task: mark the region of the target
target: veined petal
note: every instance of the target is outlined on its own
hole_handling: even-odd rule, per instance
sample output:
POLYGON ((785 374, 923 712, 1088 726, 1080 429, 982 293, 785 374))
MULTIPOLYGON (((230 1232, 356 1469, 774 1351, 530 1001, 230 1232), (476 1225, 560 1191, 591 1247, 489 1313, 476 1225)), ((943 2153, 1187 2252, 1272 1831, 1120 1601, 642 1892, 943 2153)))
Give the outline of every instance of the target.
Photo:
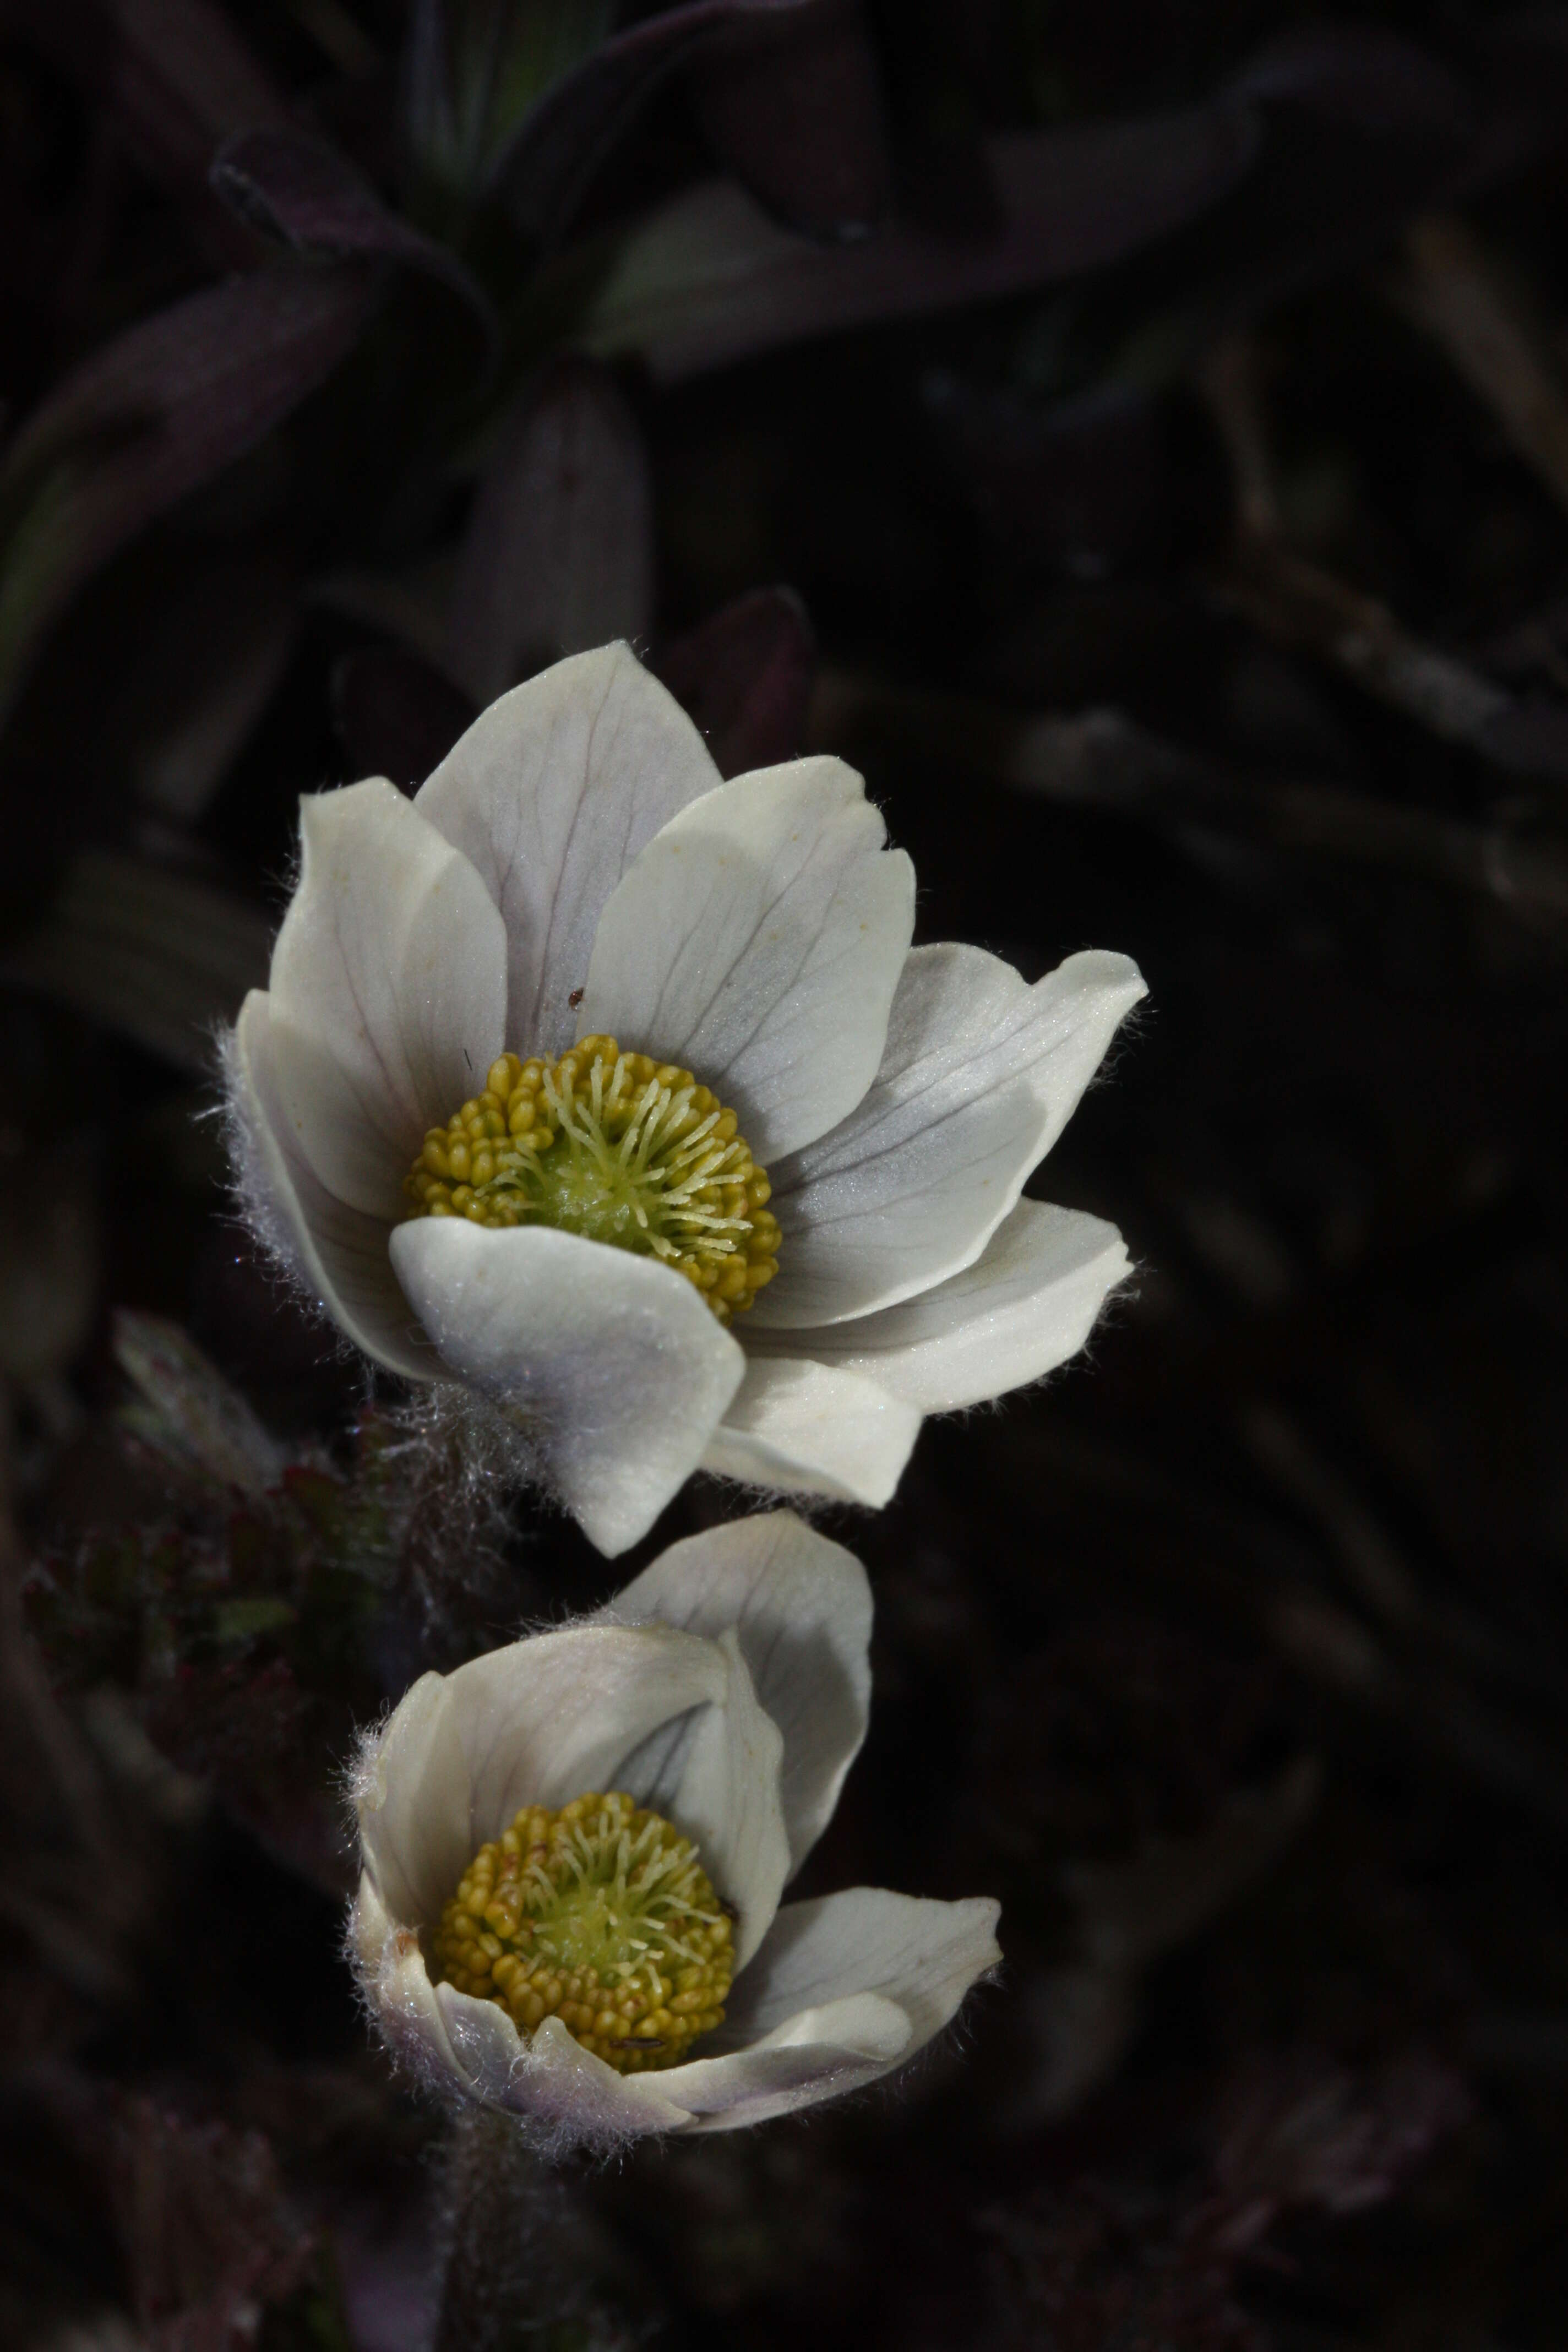
POLYGON ((645 1796, 694 1840, 716 1887, 736 1908, 734 1944, 736 1969, 745 1967, 772 1925, 791 1863, 780 1793, 784 1736, 759 1704, 734 1627, 724 1630, 716 1643, 731 1672, 724 1699, 697 1714, 670 1802, 645 1796))
POLYGON ((438 2095, 461 2094, 527 2116, 537 2124, 554 2127, 568 2144, 583 2139, 605 2148, 647 2133, 687 2127, 689 2112, 659 2095, 658 2076, 622 2076, 580 2045, 555 2017, 546 2018, 525 2042, 508 2013, 496 2002, 461 1993, 448 1983, 432 1984, 417 1940, 410 1932, 392 1928, 367 1878, 362 1884, 351 1920, 351 1936, 364 1988, 384 2036, 397 2057, 438 2095))
POLYGON ((718 1645, 666 1627, 581 1626, 531 1637, 471 1660, 447 1676, 426 1675, 401 1699, 361 1770, 358 1816, 364 1862, 395 1921, 418 1929, 436 1920, 479 1845, 500 1835, 525 1802, 557 1808, 586 1791, 621 1787, 625 1765, 661 1726, 682 1721, 693 1710, 724 1706, 731 1695, 730 1664, 718 1645))
POLYGON ((398 2056, 436 2091, 460 2091, 604 2148, 658 2131, 734 2128, 860 2086, 896 2063, 913 2042, 910 2020, 900 2006, 873 1993, 861 1993, 797 2014, 757 2045, 657 2074, 623 2076, 577 2042, 557 2018, 547 2017, 525 2041, 500 2005, 431 1982, 416 1937, 393 1928, 368 1879, 363 1882, 350 1927, 363 1982, 383 2030, 398 2056))
POLYGON ((802 1352, 870 1380, 926 1414, 959 1409, 1034 1381, 1076 1354, 1087 1339, 1107 1296, 1131 1270, 1125 1244, 1117 1228, 1091 1215, 1024 1200, 1014 1208, 975 1261, 964 1270, 891 1307, 816 1329, 748 1334, 755 1356, 802 1352))
POLYGON ((671 2072, 662 2079, 666 2095, 694 2110, 694 2129, 733 2129, 868 2083, 910 2057, 949 2022, 974 1981, 1001 1958, 994 1935, 999 1906, 985 1897, 946 1903, 868 1887, 781 1909, 760 1951, 732 1990, 727 2020, 714 2038, 730 2048, 671 2072))
POLYGON ((506 980, 505 929, 475 869, 389 782, 378 779, 301 800, 300 879, 274 947, 270 980, 275 1078, 299 1149, 323 1185, 348 1206, 391 1221, 402 1207, 401 1182, 427 1128, 445 1121, 480 1086, 503 1041, 506 980))
POLYGON ((405 1377, 426 1381, 438 1375, 440 1365, 397 1283, 388 1251, 389 1230, 385 1221, 348 1206, 324 1186, 304 1157, 278 1087, 273 1067, 270 1000, 264 992, 248 993, 236 1026, 230 1065, 240 1139, 240 1188, 247 1213, 270 1245, 342 1330, 375 1362, 405 1377))
POLYGON ((914 1444, 922 1416, 918 1410, 864 1376, 801 1358, 752 1357, 747 1362, 744 1381, 704 1452, 701 1466, 712 1473, 783 1492, 816 1493, 879 1508, 890 1499, 914 1444))
POLYGON ((994 1937, 1000 1906, 990 1897, 942 1902, 878 1888, 859 1887, 782 1908, 754 1961, 734 1988, 720 2039, 734 2047, 775 2036, 800 2014, 858 1993, 874 1992, 897 2004, 910 2020, 910 2050, 926 2042, 951 2020, 973 1983, 1002 1958, 994 1937))
POLYGON ((889 1022, 887 1048, 874 1084, 854 1112, 832 1131, 770 1170, 784 1240, 780 1276, 751 1310, 755 1327, 791 1330, 864 1315, 911 1296, 970 1265, 1016 1202, 1026 1178, 1057 1138, 1102 1058, 1117 1025, 1145 991, 1137 968, 1123 957, 1096 950, 1075 955, 1031 988, 1012 967, 972 946, 945 943, 914 950, 907 960, 889 1022))
MULTIPOLYGON (((733 1628, 726 1628, 707 1646, 723 1664, 723 1688, 711 1703, 664 1719, 635 1748, 619 1755, 610 1784, 673 1822, 696 1843, 711 1880, 738 1915, 735 1934, 736 1966, 743 1966, 772 1922, 790 1864, 781 1794, 783 1734, 761 1706, 733 1628)), ((600 1633, 628 1630, 603 1612, 584 1629, 600 1633)), ((645 1623, 638 1631, 669 1633, 668 1626, 645 1623)))
POLYGON ((677 812, 720 781, 699 731, 671 696, 621 643, 562 661, 490 705, 437 768, 416 796, 416 807, 473 865, 505 919, 509 955, 508 1044, 521 1054, 560 1053, 580 1034, 569 999, 584 982, 600 912, 632 860, 677 812))
POLYGON ((866 2085, 896 2065, 914 2046, 910 2019, 898 2004, 873 1992, 861 1992, 802 2013, 763 2041, 714 2058, 694 2060, 653 2079, 687 2111, 691 2130, 722 2130, 744 2127, 866 2085))
POLYGON ((687 2110, 670 2100, 663 2087, 668 2076, 658 2073, 622 2075, 578 2042, 557 2017, 546 2017, 524 2044, 502 2011, 496 2010, 519 2042, 519 2057, 503 2104, 537 2120, 561 2126, 563 2134, 605 2147, 652 2132, 683 2128, 688 2123, 687 2110))
POLYGON ((399 2058, 437 2092, 468 2084, 414 1931, 399 1926, 387 1911, 369 1873, 363 1875, 350 1915, 349 1939, 357 1971, 387 2041, 399 2058))
POLYGON ((812 758, 744 775, 713 790, 670 820, 637 858, 605 905, 594 944, 577 1034, 611 1033, 624 1044, 688 1067, 735 1108, 749 1146, 764 1164, 807 1143, 844 1118, 868 1088, 883 1054, 890 1007, 912 929, 914 881, 908 857, 885 849, 885 828, 855 772, 835 758, 812 758))
POLYGON ((587 1790, 623 1788, 630 1760, 660 1727, 728 1702, 731 1685, 727 1662, 716 1645, 665 1627, 613 1628, 584 1625, 537 1636, 470 1662, 449 1676, 472 1776, 472 1847, 500 1833, 524 1802, 557 1808, 587 1790))
MULTIPOLYGON (((406 1694, 359 1769, 358 1812, 365 1868, 353 1928, 357 1956, 377 2005, 401 2039, 423 2040, 437 2068, 448 2063, 481 2096, 535 2105, 540 2069, 559 2074, 544 2047, 538 2061, 495 2004, 428 1984, 416 1934, 437 1917, 475 1851, 506 1827, 525 1801, 555 1808, 591 1789, 621 1789, 658 1809, 692 1838, 719 1892, 735 1907, 737 1964, 742 1968, 771 1927, 790 1856, 779 1795, 783 1735, 760 1706, 732 1625, 716 1642, 659 1623, 626 1625, 597 1622, 530 1638, 472 1661, 448 1676, 427 1674, 406 1694)), ((591 2070, 574 2095, 595 2093, 577 2126, 597 2133, 606 2126, 604 2086, 591 2070)), ((668 2126, 668 2105, 637 2129, 668 2126)))
POLYGON ((390 1247, 396 1275, 448 1369, 500 1405, 535 1444, 550 1483, 599 1549, 612 1557, 639 1539, 699 1462, 745 1370, 742 1353, 685 1278, 649 1259, 546 1227, 487 1228, 456 1218, 424 1217, 396 1228, 390 1247))
POLYGON ((392 1922, 415 1930, 437 1919, 480 1841, 472 1836, 472 1775, 447 1677, 427 1671, 405 1693, 383 1730, 363 1755, 354 1790, 363 1869, 392 1922))
POLYGON ((432 1985, 416 1936, 390 1920, 368 1873, 363 1879, 351 1914, 350 1938, 360 1978, 382 2031, 396 2055, 437 2094, 464 2094, 557 2127, 566 2140, 584 2139, 606 2147, 646 2133, 685 2127, 689 2112, 660 2095, 657 2076, 623 2077, 577 2043, 557 2019, 549 2018, 525 2041, 500 2004, 458 1992, 449 1984, 432 1985))
POLYGON ((1026 1081, 1020 1079, 968 1107, 964 1117, 840 1174, 807 1182, 773 1202, 784 1237, 779 1249, 780 1276, 759 1296, 748 1317, 748 1338, 771 1333, 792 1353, 811 1352, 798 1334, 916 1294, 978 1253, 1016 1199, 1035 1159, 1042 1122, 1039 1105, 1026 1081))
POLYGON ((492 2104, 507 2104, 524 2061, 524 2045, 511 2017, 496 2002, 458 1992, 448 1981, 435 1984, 432 1993, 461 2083, 478 2098, 492 2104))
POLYGON ((858 1559, 788 1512, 773 1512, 710 1528, 672 1545, 600 1613, 600 1622, 660 1622, 713 1638, 734 1630, 762 1706, 784 1736, 781 1794, 794 1874, 830 1819, 847 1770, 865 1738, 869 1705, 870 1583, 858 1559))

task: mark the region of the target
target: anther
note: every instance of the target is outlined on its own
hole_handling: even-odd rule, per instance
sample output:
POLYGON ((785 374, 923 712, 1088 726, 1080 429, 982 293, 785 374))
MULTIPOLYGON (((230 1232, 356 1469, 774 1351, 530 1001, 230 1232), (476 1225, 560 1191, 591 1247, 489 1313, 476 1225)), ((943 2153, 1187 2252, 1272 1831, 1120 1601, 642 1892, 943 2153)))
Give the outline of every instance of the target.
POLYGON ((767 1206, 772 1186, 739 1133, 737 1118, 690 1072, 637 1053, 623 1053, 613 1037, 592 1034, 558 1059, 502 1055, 487 1071, 484 1091, 463 1105, 444 1128, 431 1129, 405 1183, 413 1215, 458 1215, 494 1228, 537 1223, 658 1258, 691 1281, 721 1322, 746 1309, 776 1271, 781 1229, 767 1206))
POLYGON ((579 1796, 558 1811, 525 1806, 499 1839, 479 1847, 430 1938, 435 1979, 503 2007, 525 2034, 554 2014, 580 2043, 621 2073, 649 2071, 681 2063, 694 2041, 721 2023, 733 1969, 732 1927, 692 1844, 666 1820, 620 1793, 579 1796))

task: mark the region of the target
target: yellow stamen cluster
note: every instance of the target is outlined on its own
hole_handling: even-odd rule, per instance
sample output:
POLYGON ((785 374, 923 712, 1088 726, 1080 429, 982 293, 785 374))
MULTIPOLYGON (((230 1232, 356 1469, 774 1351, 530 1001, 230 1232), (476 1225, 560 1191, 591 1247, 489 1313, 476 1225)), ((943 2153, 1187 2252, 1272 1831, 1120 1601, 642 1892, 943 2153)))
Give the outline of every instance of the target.
POLYGON ((482 1845, 444 1910, 431 1941, 432 1974, 461 1991, 497 2001, 525 2033, 555 2014, 582 2045, 624 2074, 679 2064, 694 2041, 721 2023, 733 1969, 731 1928, 693 1846, 668 1822, 621 1793, 589 1793, 556 1811, 526 1806, 499 1839, 482 1845))
POLYGON ((780 1227, 767 1207, 772 1186, 738 1131, 737 1118, 688 1071, 621 1048, 609 1036, 591 1035, 558 1059, 503 1055, 489 1067, 483 1093, 465 1103, 445 1128, 431 1129, 405 1185, 415 1215, 458 1215, 491 1227, 542 1223, 658 1258, 690 1280, 722 1322, 747 1307, 777 1270, 780 1227))

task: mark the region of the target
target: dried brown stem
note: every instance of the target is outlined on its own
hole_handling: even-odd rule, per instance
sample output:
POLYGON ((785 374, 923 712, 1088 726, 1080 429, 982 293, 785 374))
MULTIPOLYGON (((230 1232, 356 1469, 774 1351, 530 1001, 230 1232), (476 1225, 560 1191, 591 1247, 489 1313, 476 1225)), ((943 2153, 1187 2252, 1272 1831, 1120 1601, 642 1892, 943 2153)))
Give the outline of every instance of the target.
POLYGON ((1534 468, 1561 506, 1568 509, 1568 398, 1550 350, 1549 339, 1486 246, 1466 222, 1451 215, 1428 215, 1413 222, 1405 234, 1405 265, 1386 279, 1386 292, 1400 310, 1437 341, 1457 371, 1492 413, 1518 453, 1534 468))
POLYGON ((1237 499, 1237 522, 1241 532, 1263 539, 1278 537, 1282 526, 1272 454, 1265 426, 1257 349, 1251 338, 1238 333, 1224 336, 1205 353, 1196 366, 1196 382, 1218 425, 1231 466, 1237 499))
POLYGON ((1463 743, 1489 759, 1497 757, 1496 730, 1515 708, 1510 695, 1481 674, 1412 634, 1384 604, 1295 553, 1283 541, 1272 458, 1251 341, 1239 334, 1225 339, 1207 354, 1196 375, 1228 457, 1236 488, 1237 530, 1234 549, 1213 584, 1222 602, 1266 635, 1324 658, 1371 693, 1447 740, 1463 743))
POLYGON ((1363 688, 1440 737, 1492 757, 1494 729, 1514 708, 1511 697, 1479 672, 1414 635, 1384 604, 1293 553, 1278 539, 1243 534, 1215 587, 1225 604, 1277 642, 1306 648, 1331 663, 1363 688))

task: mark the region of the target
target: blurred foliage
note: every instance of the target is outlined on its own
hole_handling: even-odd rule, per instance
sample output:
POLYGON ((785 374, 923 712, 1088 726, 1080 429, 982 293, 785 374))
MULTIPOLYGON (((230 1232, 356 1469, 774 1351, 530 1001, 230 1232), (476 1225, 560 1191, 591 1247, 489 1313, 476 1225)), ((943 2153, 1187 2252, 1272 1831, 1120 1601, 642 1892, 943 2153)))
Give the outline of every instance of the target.
MULTIPOLYGON (((1177 2352, 1555 2352, 1568 2289, 1568 11, 1398 1, 1310 13, 1268 0, 687 0, 677 7, 450 0, 5 0, 0 17, 0 2337, 23 2352, 398 2352, 837 2344, 1177 2352), (819 749, 857 760, 921 874, 921 935, 978 939, 1035 975, 1085 943, 1137 955, 1152 1007, 1049 1161, 1045 1189, 1123 1225, 1141 1270, 1083 1361, 1046 1391, 927 1433, 888 1513, 830 1521, 868 1559, 878 1596, 874 1730, 802 1892, 858 1881, 1003 1896, 1005 1974, 907 2084, 742 2137, 641 2147, 616 2174, 541 2174, 511 2142, 420 2106, 371 2051, 337 1952, 352 1858, 338 1790, 355 1733, 412 1681, 623 1581, 531 1499, 452 1533, 437 1501, 452 1466, 407 1444, 393 1396, 280 1297, 226 1213, 209 1098, 212 1028, 263 975, 301 791, 374 771, 414 787, 487 698, 560 653, 625 631, 698 718, 725 773, 819 749)), ((671 1507, 648 1552, 734 1505, 699 1485, 671 1507)))

